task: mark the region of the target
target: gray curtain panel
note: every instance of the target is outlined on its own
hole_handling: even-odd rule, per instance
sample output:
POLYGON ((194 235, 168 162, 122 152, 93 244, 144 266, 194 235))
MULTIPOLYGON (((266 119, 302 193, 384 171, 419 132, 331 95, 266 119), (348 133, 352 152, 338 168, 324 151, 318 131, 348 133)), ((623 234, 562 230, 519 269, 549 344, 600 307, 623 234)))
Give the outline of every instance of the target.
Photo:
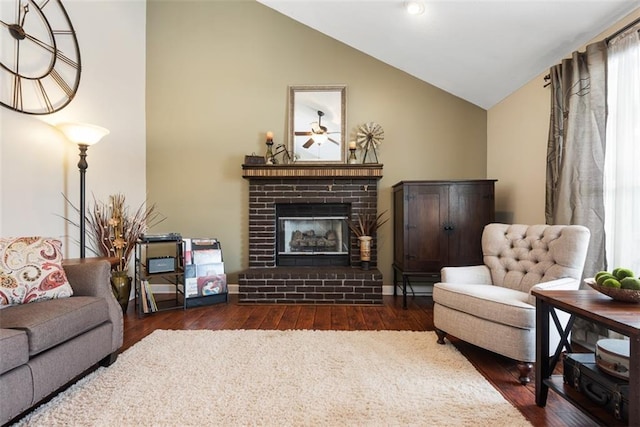
POLYGON ((547 156, 547 172, 545 217, 547 224, 574 224, 586 226, 592 232, 583 277, 591 277, 606 266, 604 224, 603 178, 605 145, 606 102, 606 43, 602 41, 588 46, 585 52, 574 52, 571 58, 551 68, 551 109, 547 156))

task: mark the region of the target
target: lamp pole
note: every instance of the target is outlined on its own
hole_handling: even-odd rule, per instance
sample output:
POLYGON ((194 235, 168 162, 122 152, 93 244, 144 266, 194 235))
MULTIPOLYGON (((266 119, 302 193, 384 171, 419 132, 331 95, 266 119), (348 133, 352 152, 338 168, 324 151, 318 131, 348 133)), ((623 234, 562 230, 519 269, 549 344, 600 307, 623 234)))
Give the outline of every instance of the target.
POLYGON ((80 258, 84 260, 86 253, 86 247, 85 243, 86 233, 86 211, 85 204, 86 202, 85 197, 86 193, 85 188, 86 171, 88 164, 86 160, 88 145, 80 143, 78 145, 80 153, 79 154, 80 159, 79 160, 78 165, 80 176, 80 253, 80 258))
POLYGON ((79 226, 80 232, 80 236, 79 240, 80 246, 80 258, 85 258, 86 252, 86 231, 85 182, 86 172, 88 165, 86 161, 88 146, 98 142, 106 135, 110 133, 107 129, 94 125, 78 123, 62 123, 55 126, 64 133, 68 140, 77 144, 79 148, 79 159, 78 166, 80 174, 80 204, 79 208, 80 220, 79 226))

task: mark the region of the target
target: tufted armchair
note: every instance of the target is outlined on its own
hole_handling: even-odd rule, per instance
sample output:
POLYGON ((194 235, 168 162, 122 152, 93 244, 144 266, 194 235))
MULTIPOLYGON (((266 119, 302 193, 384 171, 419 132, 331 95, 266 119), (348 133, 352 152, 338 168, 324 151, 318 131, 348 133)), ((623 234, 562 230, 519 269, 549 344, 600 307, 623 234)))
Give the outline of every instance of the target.
MULTIPOLYGON (((519 362, 520 383, 529 383, 532 364, 535 360, 535 327, 536 319, 535 298, 531 294, 531 289, 579 289, 590 235, 588 228, 576 225, 527 225, 489 224, 483 229, 482 246, 484 265, 464 267, 446 267, 441 270, 441 282, 434 285, 433 295, 434 307, 434 322, 439 343, 444 345, 444 339, 447 334, 515 360, 519 362)), ((566 325, 568 317, 559 313, 560 322, 566 325)), ((550 342, 550 348, 555 349, 558 342, 555 336, 556 343, 550 342)))

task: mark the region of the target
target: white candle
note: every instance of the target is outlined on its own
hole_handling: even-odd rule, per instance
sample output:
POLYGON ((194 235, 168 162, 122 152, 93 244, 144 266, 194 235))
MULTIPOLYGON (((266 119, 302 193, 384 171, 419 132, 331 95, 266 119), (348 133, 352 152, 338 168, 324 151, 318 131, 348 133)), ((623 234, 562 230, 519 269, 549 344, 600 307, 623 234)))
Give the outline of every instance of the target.
POLYGON ((273 132, 272 131, 268 131, 266 134, 267 141, 268 140, 272 140, 274 136, 273 132))
POLYGON ((350 141, 349 144, 349 149, 356 149, 356 142, 354 141, 350 141))

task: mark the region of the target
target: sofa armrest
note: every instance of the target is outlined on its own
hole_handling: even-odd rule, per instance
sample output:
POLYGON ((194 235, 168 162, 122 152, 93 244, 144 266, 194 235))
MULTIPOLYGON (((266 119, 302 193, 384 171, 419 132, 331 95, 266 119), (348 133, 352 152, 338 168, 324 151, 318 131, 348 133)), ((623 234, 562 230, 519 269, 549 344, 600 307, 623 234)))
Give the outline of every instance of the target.
POLYGON ((122 309, 116 299, 111 289, 110 279, 111 275, 111 265, 106 261, 96 261, 76 264, 63 265, 65 273, 74 292, 74 296, 88 296, 101 297, 106 299, 109 309, 109 315, 113 324, 112 352, 116 352, 122 345, 123 341, 123 316, 122 309))
POLYGON ((490 270, 484 265, 480 265, 476 266, 448 267, 441 268, 441 282, 464 284, 481 284, 492 285, 492 280, 490 270))
POLYGON ((89 262, 74 264, 63 264, 64 270, 76 296, 89 296, 104 297, 111 293, 110 282, 110 264, 106 261, 98 261, 94 262, 89 262))

